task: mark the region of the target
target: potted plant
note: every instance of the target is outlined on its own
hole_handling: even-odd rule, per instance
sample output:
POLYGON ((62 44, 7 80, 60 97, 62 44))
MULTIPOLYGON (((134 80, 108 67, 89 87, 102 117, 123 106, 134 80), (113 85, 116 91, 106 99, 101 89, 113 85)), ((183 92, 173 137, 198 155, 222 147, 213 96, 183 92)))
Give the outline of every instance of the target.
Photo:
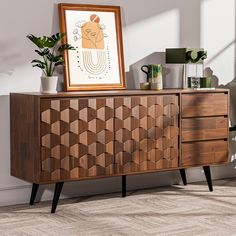
POLYGON ((41 69, 42 69, 43 75, 41 78, 41 88, 42 92, 47 93, 52 93, 56 92, 58 77, 53 75, 56 67, 62 65, 64 61, 63 58, 62 54, 64 50, 75 50, 75 48, 69 44, 61 44, 61 40, 65 35, 65 33, 58 33, 49 37, 45 36, 41 37, 37 37, 31 34, 27 35, 26 37, 38 47, 38 49, 34 51, 42 58, 41 60, 35 59, 31 61, 33 67, 37 67, 41 69))

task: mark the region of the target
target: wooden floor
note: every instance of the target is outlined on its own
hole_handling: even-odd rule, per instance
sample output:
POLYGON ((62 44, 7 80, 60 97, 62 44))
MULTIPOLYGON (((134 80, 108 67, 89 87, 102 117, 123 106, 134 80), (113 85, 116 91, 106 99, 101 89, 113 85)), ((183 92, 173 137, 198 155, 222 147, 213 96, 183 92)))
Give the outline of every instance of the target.
POLYGON ((152 235, 171 235, 176 236, 199 235, 203 236, 208 235, 236 235, 236 179, 228 179, 224 180, 214 181, 214 192, 209 192, 206 183, 197 183, 186 186, 177 185, 175 186, 129 192, 127 198, 121 198, 119 194, 112 194, 83 198, 64 200, 59 202, 58 209, 54 215, 50 214, 50 202, 39 203, 34 206, 24 205, 20 205, 0 208, 0 235, 19 236, 72 236, 79 235, 83 236, 90 235, 102 236, 123 235, 139 236, 152 235))

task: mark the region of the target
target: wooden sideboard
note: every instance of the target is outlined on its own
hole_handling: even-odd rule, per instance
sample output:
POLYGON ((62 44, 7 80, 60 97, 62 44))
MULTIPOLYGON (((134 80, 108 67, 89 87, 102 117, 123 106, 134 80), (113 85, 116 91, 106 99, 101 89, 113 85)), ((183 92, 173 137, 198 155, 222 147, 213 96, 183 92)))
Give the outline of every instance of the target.
POLYGON ((213 191, 209 165, 227 163, 228 159, 228 132, 229 94, 228 90, 216 89, 218 90, 177 90, 145 91, 137 90, 86 92, 49 94, 31 93, 14 93, 10 94, 11 144, 11 175, 26 181, 33 183, 30 204, 33 204, 40 184, 56 183, 51 212, 55 212, 59 198, 64 182, 87 179, 116 176, 122 176, 122 197, 126 195, 126 175, 179 169, 184 184, 187 184, 185 172, 185 168, 199 166, 203 166, 210 191, 213 191))

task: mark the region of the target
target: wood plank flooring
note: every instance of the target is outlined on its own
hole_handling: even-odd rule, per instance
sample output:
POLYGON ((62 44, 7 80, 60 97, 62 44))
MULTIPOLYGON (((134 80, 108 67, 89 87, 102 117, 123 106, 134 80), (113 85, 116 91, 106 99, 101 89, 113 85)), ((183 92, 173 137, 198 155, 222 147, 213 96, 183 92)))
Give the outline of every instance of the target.
POLYGON ((0 207, 0 236, 7 236, 76 236, 130 236, 161 235, 165 236, 170 235, 175 236, 202 235, 200 236, 215 235, 236 235, 236 179, 228 179, 222 180, 214 181, 214 192, 209 192, 206 183, 200 183, 190 184, 186 186, 178 185, 138 191, 128 193, 126 198, 121 198, 120 194, 111 194, 65 200, 59 201, 58 210, 54 215, 50 214, 50 202, 42 202, 33 206, 25 205, 21 205, 5 207, 0 207))

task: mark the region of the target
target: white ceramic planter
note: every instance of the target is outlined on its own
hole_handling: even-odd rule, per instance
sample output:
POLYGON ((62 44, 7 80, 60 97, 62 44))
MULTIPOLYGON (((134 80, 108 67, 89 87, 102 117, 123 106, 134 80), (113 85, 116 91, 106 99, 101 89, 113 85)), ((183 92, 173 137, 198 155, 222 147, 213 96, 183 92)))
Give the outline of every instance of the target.
POLYGON ((53 76, 45 77, 47 76, 42 76, 41 79, 41 92, 44 93, 57 93, 56 87, 57 88, 58 77, 57 76, 53 76))

